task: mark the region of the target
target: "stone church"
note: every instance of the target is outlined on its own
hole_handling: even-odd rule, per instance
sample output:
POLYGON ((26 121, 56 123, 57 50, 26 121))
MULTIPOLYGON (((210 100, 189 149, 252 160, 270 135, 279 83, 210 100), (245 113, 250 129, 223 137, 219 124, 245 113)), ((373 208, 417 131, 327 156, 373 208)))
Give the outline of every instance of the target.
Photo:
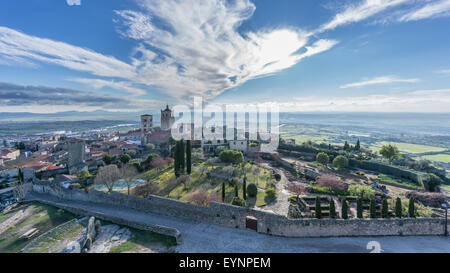
POLYGON ((170 130, 175 121, 174 117, 173 112, 169 107, 168 105, 167 105, 165 110, 161 110, 161 129, 164 130, 170 130))

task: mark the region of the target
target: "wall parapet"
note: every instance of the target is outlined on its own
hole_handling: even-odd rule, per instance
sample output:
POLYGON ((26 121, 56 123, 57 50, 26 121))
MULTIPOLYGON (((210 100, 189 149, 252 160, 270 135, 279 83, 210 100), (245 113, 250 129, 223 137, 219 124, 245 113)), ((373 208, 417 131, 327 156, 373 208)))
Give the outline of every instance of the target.
MULTIPOLYGON (((368 219, 289 219, 284 216, 269 212, 214 202, 211 202, 209 207, 203 207, 168 198, 151 195, 146 199, 115 192, 110 194, 93 190, 87 192, 77 189, 65 189, 56 185, 41 182, 33 184, 32 191, 37 193, 48 194, 59 199, 85 202, 124 207, 142 212, 153 213, 233 228, 246 229, 246 218, 252 216, 258 220, 257 232, 278 236, 295 237, 334 237, 365 236, 407 236, 444 235, 445 220, 441 218, 408 218, 368 219)), ((140 223, 122 223, 139 229, 140 223)), ((450 222, 447 227, 450 229, 450 222)))

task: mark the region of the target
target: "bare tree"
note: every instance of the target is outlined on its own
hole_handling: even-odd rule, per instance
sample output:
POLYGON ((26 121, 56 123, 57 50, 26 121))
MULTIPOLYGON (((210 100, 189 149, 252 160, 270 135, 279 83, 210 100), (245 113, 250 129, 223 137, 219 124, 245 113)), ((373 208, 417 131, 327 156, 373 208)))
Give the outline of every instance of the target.
POLYGON ((135 167, 128 164, 124 164, 120 169, 120 175, 122 180, 127 184, 128 194, 129 196, 130 194, 130 189, 136 175, 137 175, 137 171, 135 167))
POLYGON ((113 188, 116 183, 121 177, 121 173, 117 166, 118 165, 109 165, 99 169, 97 176, 95 178, 94 183, 97 185, 105 185, 108 190, 108 192, 112 192, 113 188))
POLYGON ((177 180, 178 183, 182 183, 184 185, 184 189, 187 189, 187 186, 190 181, 190 176, 188 175, 184 175, 180 176, 177 180))
POLYGON ((147 183, 142 185, 136 186, 133 190, 133 194, 137 196, 142 196, 140 197, 148 198, 149 195, 157 195, 159 194, 161 190, 157 182, 148 182, 147 183))
POLYGON ((293 182, 288 185, 288 190, 296 195, 298 201, 299 196, 308 192, 307 188, 303 185, 299 183, 298 183, 293 182))
POLYGON ((334 175, 321 175, 317 180, 317 184, 321 187, 325 187, 337 190, 345 190, 347 187, 347 185, 336 176, 334 175))
POLYGON ((219 202, 219 199, 216 194, 212 193, 208 193, 208 192, 202 189, 200 189, 190 194, 188 197, 189 202, 201 206, 209 206, 210 202, 215 201, 215 202, 219 202))

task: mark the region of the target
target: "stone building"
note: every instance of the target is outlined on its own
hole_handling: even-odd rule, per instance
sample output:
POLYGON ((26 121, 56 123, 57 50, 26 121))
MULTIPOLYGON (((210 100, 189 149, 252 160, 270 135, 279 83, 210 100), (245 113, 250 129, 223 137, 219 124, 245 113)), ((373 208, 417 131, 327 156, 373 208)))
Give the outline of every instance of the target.
POLYGON ((85 143, 83 140, 77 139, 73 139, 68 141, 68 164, 69 172, 70 174, 77 173, 85 167, 85 162, 86 158, 85 153, 85 143))
POLYGON ((141 118, 141 132, 145 134, 149 132, 153 126, 153 116, 151 115, 142 115, 141 118))
POLYGON ((173 115, 173 111, 170 109, 168 105, 167 105, 165 110, 161 110, 161 129, 164 130, 170 130, 175 120, 173 115))

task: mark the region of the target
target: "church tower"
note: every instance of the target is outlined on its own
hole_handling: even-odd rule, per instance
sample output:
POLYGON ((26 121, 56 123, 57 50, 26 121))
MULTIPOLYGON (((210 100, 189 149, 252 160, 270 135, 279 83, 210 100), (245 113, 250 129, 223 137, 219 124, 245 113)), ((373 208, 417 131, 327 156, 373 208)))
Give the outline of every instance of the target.
POLYGON ((165 110, 161 110, 161 129, 164 130, 170 130, 173 124, 174 124, 174 120, 173 111, 171 110, 170 109, 168 105, 167 105, 165 110))

